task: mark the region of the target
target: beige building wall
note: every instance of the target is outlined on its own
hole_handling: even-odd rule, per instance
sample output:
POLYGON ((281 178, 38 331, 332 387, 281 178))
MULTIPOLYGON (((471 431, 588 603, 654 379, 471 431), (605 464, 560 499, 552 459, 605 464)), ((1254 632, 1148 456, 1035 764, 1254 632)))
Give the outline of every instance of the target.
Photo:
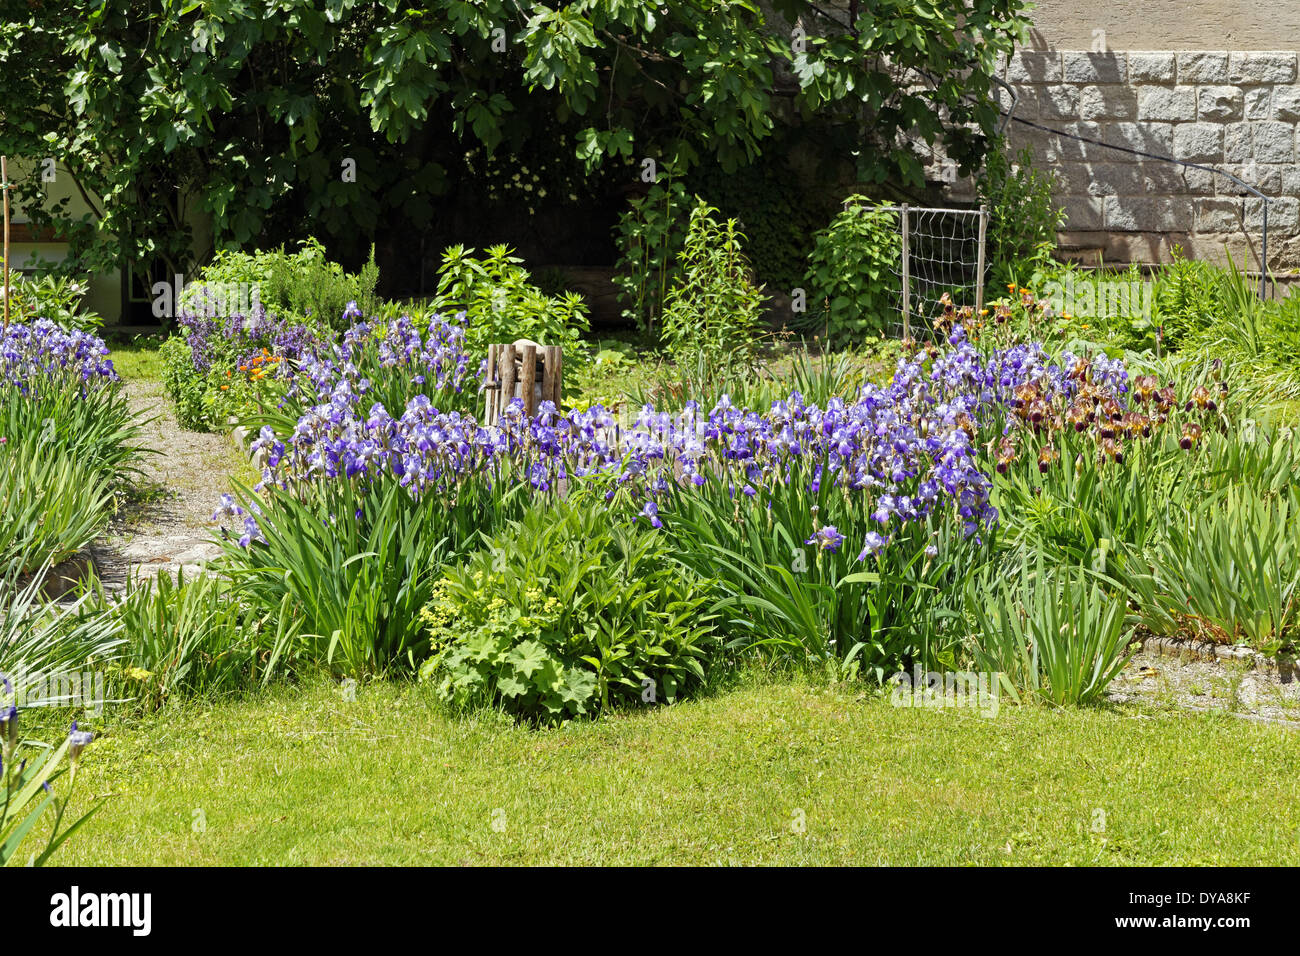
POLYGON ((1271 51, 1300 45, 1300 0, 1086 0, 1039 0, 1030 15, 1034 23, 1029 46, 1034 49, 1091 50, 1101 36, 1111 50, 1212 50, 1271 51))
POLYGON ((1176 245, 1194 257, 1223 261, 1228 256, 1258 270, 1262 259, 1263 203, 1223 176, 1108 148, 1119 147, 1170 157, 1233 174, 1268 196, 1268 266, 1283 274, 1300 269, 1300 84, 1296 48, 1300 41, 1300 0, 1041 0, 1030 14, 1034 24, 1027 41, 998 73, 1017 93, 1014 121, 1006 129, 1012 149, 1031 148, 1036 165, 1057 175, 1056 199, 1069 216, 1061 236, 1063 251, 1082 260, 1113 263, 1166 261, 1176 245))

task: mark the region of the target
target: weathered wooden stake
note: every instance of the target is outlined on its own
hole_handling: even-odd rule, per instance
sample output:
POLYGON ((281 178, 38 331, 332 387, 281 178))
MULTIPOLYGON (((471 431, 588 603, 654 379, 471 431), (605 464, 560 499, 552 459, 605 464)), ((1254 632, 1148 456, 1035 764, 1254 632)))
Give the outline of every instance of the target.
POLYGON ((986 230, 988 215, 988 208, 986 204, 981 204, 978 227, 977 272, 976 277, 975 314, 977 321, 983 307, 984 291, 986 230))

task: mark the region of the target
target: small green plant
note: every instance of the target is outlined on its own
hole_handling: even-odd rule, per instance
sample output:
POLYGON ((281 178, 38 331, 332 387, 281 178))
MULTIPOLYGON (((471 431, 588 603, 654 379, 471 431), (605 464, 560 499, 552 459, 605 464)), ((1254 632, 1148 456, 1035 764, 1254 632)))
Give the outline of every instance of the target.
POLYGON ((47 274, 36 276, 26 276, 20 272, 10 276, 10 322, 30 322, 38 318, 49 319, 68 329, 94 330, 103 325, 103 318, 92 310, 83 307, 82 301, 88 289, 86 281, 66 276, 47 274))
POLYGON ((986 258, 990 271, 989 284, 1001 288, 1018 279, 1020 284, 1034 284, 1036 277, 1051 271, 1052 253, 1056 246, 1058 230, 1066 220, 1065 213, 1053 200, 1054 176, 1034 168, 1032 149, 1024 148, 1013 161, 1004 143, 991 147, 985 156, 985 166, 976 183, 980 200, 989 208, 989 220, 986 238, 986 258))
POLYGON ((665 300, 677 270, 677 261, 684 239, 679 223, 689 214, 691 197, 672 167, 667 166, 645 196, 631 200, 627 211, 620 215, 614 234, 619 254, 614 282, 619 287, 624 317, 635 322, 642 334, 650 334, 661 322, 665 300))
POLYGON ((704 683, 714 640, 708 585, 674 562, 667 540, 655 530, 626 526, 602 505, 564 504, 532 508, 443 577, 423 615, 433 654, 420 670, 422 678, 434 681, 442 698, 461 706, 498 706, 516 716, 548 723, 590 714, 619 703, 674 702, 690 686, 704 683))
MULTIPOLYGON (((100 589, 99 598, 118 622, 127 640, 116 669, 122 678, 124 696, 137 701, 145 710, 154 710, 181 693, 198 694, 237 689, 253 676, 258 658, 256 647, 248 640, 254 626, 242 627, 241 611, 229 583, 215 575, 197 575, 187 581, 180 571, 174 581, 169 571, 159 571, 155 579, 136 580, 123 598, 111 603, 100 589)), ((292 625, 293 615, 286 615, 282 623, 292 625)))
MULTIPOLYGON (((330 261, 322 244, 313 237, 300 242, 298 252, 288 252, 283 248, 249 253, 219 249, 194 282, 188 284, 182 298, 182 304, 200 314, 216 289, 221 296, 233 296, 241 303, 251 303, 254 292, 267 311, 283 319, 312 323, 316 328, 342 330, 349 324, 344 314, 349 302, 356 302, 364 315, 369 315, 379 306, 375 291, 379 276, 372 246, 369 260, 357 274, 347 273, 340 264, 330 261)), ((217 311, 223 315, 230 313, 229 302, 224 300, 217 311)))
POLYGON ((764 296, 761 288, 754 286, 749 263, 742 250, 743 236, 732 218, 721 224, 714 218, 718 211, 699 199, 691 214, 687 237, 678 258, 680 270, 665 301, 662 333, 664 342, 676 360, 687 364, 701 362, 710 370, 733 358, 743 359, 752 354, 755 348, 764 296))
POLYGON ((473 256, 474 250, 458 245, 447 248, 443 257, 436 295, 429 311, 450 314, 467 313, 466 347, 476 357, 484 355, 489 344, 514 341, 523 337, 542 344, 563 347, 565 366, 582 364, 586 352, 581 337, 588 328, 586 307, 578 293, 566 293, 559 298, 547 296, 531 282, 529 273, 505 245, 492 246, 481 259, 473 256))
POLYGON ((845 200, 845 207, 825 229, 816 234, 808 271, 805 276, 811 306, 807 318, 809 329, 824 333, 833 344, 858 343, 865 334, 884 334, 898 307, 900 290, 898 274, 901 249, 897 214, 860 195, 854 195, 845 200))
POLYGON ((1087 570, 1067 566, 1045 566, 1041 557, 1035 566, 1022 559, 1019 573, 1008 576, 1004 568, 989 568, 971 580, 966 593, 967 612, 974 623, 971 650, 978 668, 1002 675, 1002 686, 1021 700, 1039 699, 1058 705, 1092 703, 1098 701, 1132 655, 1133 628, 1127 625, 1124 601, 1105 590, 1087 570))

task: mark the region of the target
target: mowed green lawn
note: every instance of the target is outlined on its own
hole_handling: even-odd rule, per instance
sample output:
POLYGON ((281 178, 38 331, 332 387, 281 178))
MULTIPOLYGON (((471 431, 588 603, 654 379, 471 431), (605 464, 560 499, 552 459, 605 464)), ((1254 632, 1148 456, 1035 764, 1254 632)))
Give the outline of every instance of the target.
POLYGON ((852 691, 786 683, 743 687, 706 700, 544 731, 516 727, 490 716, 449 719, 420 686, 402 682, 361 685, 353 702, 323 677, 302 687, 274 689, 241 702, 176 706, 131 725, 110 722, 82 760, 76 804, 85 807, 90 794, 109 794, 105 808, 58 854, 60 864, 1300 864, 1300 734, 1231 718, 1128 710, 1054 710, 1005 706, 995 719, 964 710, 910 710, 852 691))

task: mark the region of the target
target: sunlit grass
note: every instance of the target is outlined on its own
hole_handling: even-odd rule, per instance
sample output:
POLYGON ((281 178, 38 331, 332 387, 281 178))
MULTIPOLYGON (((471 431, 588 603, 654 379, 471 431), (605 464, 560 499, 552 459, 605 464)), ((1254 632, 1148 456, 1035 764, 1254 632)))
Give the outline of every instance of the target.
POLYGON ((78 803, 93 793, 107 795, 107 805, 60 855, 63 864, 586 864, 1300 864, 1300 740, 1293 731, 1221 717, 1150 711, 1003 707, 993 719, 965 710, 902 709, 858 691, 796 684, 753 684, 704 701, 540 732, 485 716, 450 719, 418 685, 385 682, 359 686, 352 702, 338 686, 322 679, 229 704, 173 706, 134 726, 110 726, 83 758, 78 803))

